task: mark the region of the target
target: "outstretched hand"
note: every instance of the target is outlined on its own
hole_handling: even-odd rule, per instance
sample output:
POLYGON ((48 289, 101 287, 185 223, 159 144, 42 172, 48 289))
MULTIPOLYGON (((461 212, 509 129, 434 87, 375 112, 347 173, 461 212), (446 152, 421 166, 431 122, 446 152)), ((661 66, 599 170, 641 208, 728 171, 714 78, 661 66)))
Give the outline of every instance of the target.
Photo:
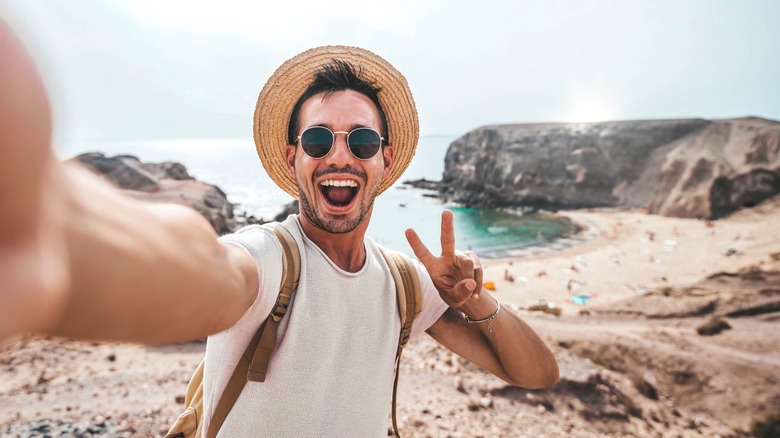
POLYGON ((3 207, 0 217, 0 329, 0 340, 25 331, 42 329, 52 323, 64 307, 68 292, 67 254, 63 234, 58 228, 58 201, 51 196, 54 189, 62 186, 52 169, 56 160, 50 148, 51 120, 48 99, 41 79, 32 61, 7 24, 0 19, 0 93, 0 201, 3 207))
POLYGON ((466 252, 456 251, 453 218, 453 212, 446 210, 442 213, 441 228, 441 255, 437 257, 430 252, 413 229, 406 229, 406 237, 415 254, 428 272, 441 297, 449 306, 457 309, 467 303, 469 299, 477 299, 482 289, 482 266, 476 254, 470 251, 466 252))

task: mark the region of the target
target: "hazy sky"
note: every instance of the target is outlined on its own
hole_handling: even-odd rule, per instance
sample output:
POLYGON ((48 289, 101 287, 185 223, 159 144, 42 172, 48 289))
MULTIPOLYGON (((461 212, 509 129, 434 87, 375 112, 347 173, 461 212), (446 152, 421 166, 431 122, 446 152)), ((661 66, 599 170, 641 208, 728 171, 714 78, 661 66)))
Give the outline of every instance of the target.
POLYGON ((274 69, 288 58, 308 48, 329 43, 364 46, 388 59, 408 78, 418 107, 423 134, 459 135, 482 124, 690 117, 716 118, 755 115, 780 120, 780 1, 405 1, 383 2, 355 1, 329 2, 262 1, 66 0, 4 0, 0 12, 27 43, 46 78, 54 106, 57 142, 183 138, 251 138, 251 122, 257 94, 274 69))

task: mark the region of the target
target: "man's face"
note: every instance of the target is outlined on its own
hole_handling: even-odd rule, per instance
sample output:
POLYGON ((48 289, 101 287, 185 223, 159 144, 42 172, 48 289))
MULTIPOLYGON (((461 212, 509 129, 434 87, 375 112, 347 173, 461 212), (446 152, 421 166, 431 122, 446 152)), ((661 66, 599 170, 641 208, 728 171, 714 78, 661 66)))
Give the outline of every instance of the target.
MULTIPOLYGON (((298 187, 302 219, 321 229, 331 233, 346 233, 352 231, 360 225, 366 226, 382 180, 392 169, 392 147, 386 146, 371 159, 363 160, 355 158, 347 147, 347 134, 336 134, 334 144, 328 155, 319 159, 311 158, 299 147, 292 145, 287 148, 287 166, 298 187)), ((365 127, 381 132, 381 125, 378 110, 372 101, 363 94, 350 90, 333 93, 324 99, 324 94, 316 95, 305 101, 301 108, 299 121, 300 133, 311 126, 324 126, 334 132, 339 131, 348 132, 356 128, 365 127)))

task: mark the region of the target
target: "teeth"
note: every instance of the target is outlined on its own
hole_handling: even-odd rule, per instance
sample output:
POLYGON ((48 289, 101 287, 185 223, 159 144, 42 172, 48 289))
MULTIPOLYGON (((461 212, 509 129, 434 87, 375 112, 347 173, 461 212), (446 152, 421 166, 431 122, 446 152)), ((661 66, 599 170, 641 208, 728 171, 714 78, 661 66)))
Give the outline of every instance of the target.
POLYGON ((344 187, 358 187, 357 181, 349 180, 326 180, 319 183, 323 186, 344 187))

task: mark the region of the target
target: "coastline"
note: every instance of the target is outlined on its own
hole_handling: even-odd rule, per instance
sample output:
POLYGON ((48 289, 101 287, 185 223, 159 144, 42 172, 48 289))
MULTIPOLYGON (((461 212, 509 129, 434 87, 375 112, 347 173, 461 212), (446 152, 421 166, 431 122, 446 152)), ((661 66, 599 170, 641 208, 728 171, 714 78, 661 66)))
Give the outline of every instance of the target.
POLYGON ((503 257, 484 260, 484 281, 494 281, 497 296, 504 302, 520 307, 526 307, 540 300, 556 303, 566 311, 577 312, 589 304, 574 304, 568 300, 573 295, 590 295, 586 303, 606 304, 665 286, 691 284, 717 272, 734 271, 753 265, 762 265, 766 268, 780 267, 770 256, 780 252, 780 230, 774 224, 780 223, 780 199, 774 199, 754 208, 741 211, 727 218, 711 222, 694 219, 674 218, 647 214, 637 210, 578 210, 557 212, 585 228, 575 236, 554 240, 548 244, 515 250, 503 257), (504 271, 514 277, 514 281, 504 280, 504 271))
MULTIPOLYGON (((494 261, 500 261, 504 259, 523 259, 547 255, 589 242, 597 238, 599 231, 598 225, 591 220, 576 216, 576 210, 555 213, 540 211, 535 214, 557 220, 565 220, 576 230, 572 233, 541 242, 506 248, 484 251, 480 252, 480 257, 486 259, 494 261)), ((498 210, 514 214, 520 214, 512 210, 498 210)))

